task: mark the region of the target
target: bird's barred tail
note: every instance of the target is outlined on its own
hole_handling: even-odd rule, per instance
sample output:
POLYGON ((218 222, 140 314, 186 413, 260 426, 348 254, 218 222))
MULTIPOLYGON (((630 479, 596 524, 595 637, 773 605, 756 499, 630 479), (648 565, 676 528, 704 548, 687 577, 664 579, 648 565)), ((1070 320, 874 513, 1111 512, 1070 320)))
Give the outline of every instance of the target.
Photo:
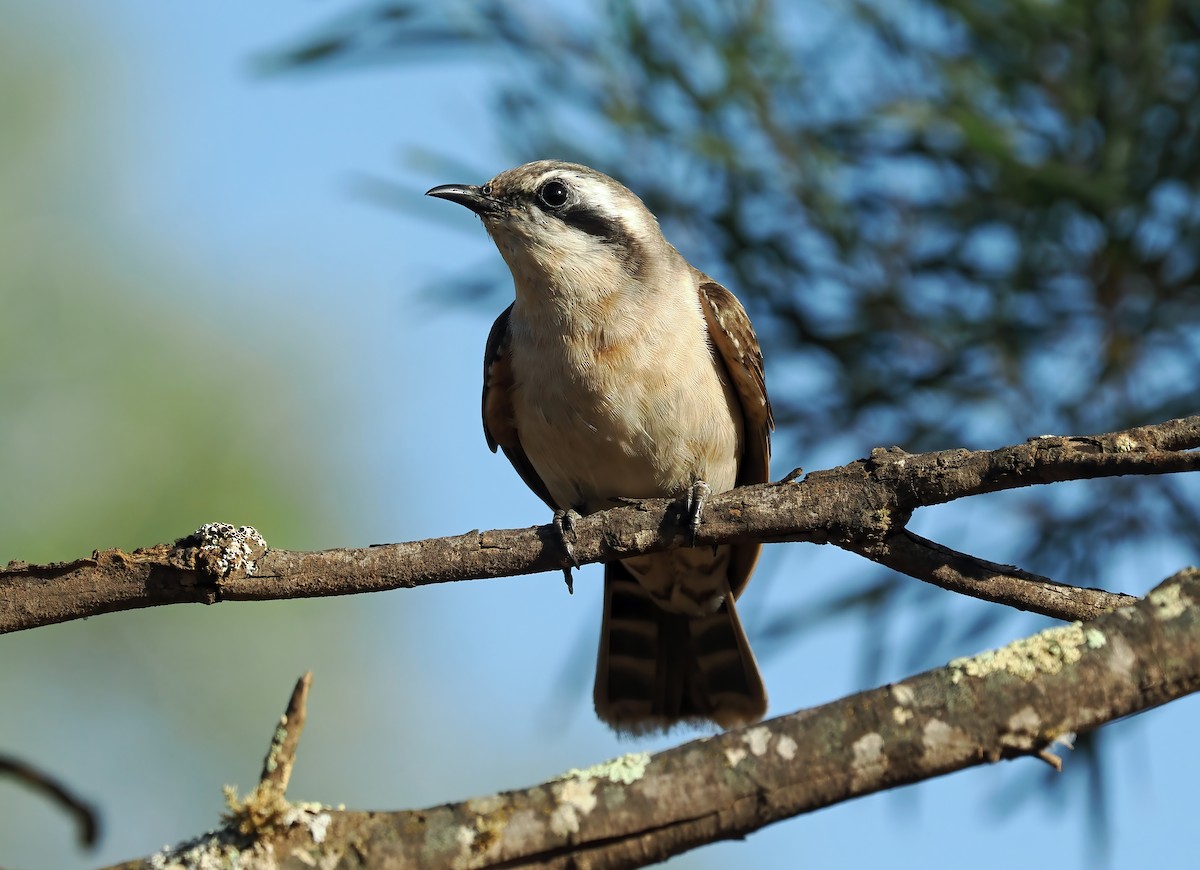
POLYGON ((605 601, 594 695, 598 716, 619 731, 636 734, 668 729, 677 723, 712 721, 727 729, 762 719, 768 705, 762 680, 730 595, 715 613, 697 618, 666 611, 657 606, 630 572, 619 563, 609 563, 605 570, 605 601))

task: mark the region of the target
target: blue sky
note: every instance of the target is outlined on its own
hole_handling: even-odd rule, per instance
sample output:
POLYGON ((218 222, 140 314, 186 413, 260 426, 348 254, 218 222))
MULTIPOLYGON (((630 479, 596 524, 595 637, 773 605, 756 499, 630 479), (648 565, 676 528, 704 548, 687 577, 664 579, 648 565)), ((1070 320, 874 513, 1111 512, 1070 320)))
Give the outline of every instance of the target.
MULTIPOLYGON (((419 195, 437 182, 478 181, 532 155, 507 154, 487 105, 494 72, 482 61, 443 63, 427 56, 410 66, 290 77, 254 75, 252 59, 327 18, 333 6, 284 0, 237 4, 133 0, 101 7, 63 0, 0 0, 9 34, 18 34, 57 68, 69 108, 53 142, 59 217, 100 228, 94 240, 135 283, 146 270, 184 276, 147 303, 148 328, 164 328, 181 317, 199 324, 218 352, 262 366, 264 402, 273 438, 317 444, 320 468, 304 470, 304 497, 329 521, 301 539, 263 531, 274 545, 305 549, 384 542, 546 522, 545 508, 482 440, 478 402, 483 342, 496 311, 436 306, 429 292, 472 270, 502 278, 497 255, 473 217, 419 195), (387 176, 412 193, 401 211, 383 210, 353 192, 362 175, 387 176), (478 171, 478 177, 436 177, 412 155, 425 150, 478 171)), ((590 708, 590 663, 599 621, 599 572, 585 569, 569 598, 556 574, 328 601, 198 607, 115 615, 0 639, 0 748, 53 771, 102 807, 107 833, 98 854, 75 850, 67 820, 20 789, 0 781, 0 863, 16 867, 84 867, 142 854, 215 824, 222 784, 252 785, 274 721, 300 671, 315 670, 308 725, 290 795, 373 810, 417 807, 524 785, 628 751, 670 745, 674 740, 619 741, 596 722, 590 708)), ((1036 763, 1025 759, 838 806, 680 859, 678 866, 940 866, 1085 865, 1085 807, 1057 806, 1035 795, 1002 816, 995 811, 1020 768, 1036 763)), ((1192 699, 1117 727, 1109 767, 1112 865, 1183 866, 1192 849, 1175 828, 1193 819, 1188 796, 1200 769, 1190 745, 1198 707, 1192 699)), ((775 715, 863 689, 857 654, 878 627, 840 624, 812 629, 763 663, 775 715)), ((773 607, 794 606, 863 574, 860 562, 827 547, 773 547, 743 606, 749 628, 773 607)), ((921 518, 918 530, 987 556, 1009 526, 961 508, 921 518)), ((1179 567, 1178 553, 1150 553, 1138 574, 1156 579, 1179 567)), ((89 539, 85 525, 71 559, 95 547, 157 542, 89 539)), ((1013 620, 993 640, 997 644, 1037 628, 1032 620, 1013 620)), ((892 646, 922 629, 916 616, 893 626, 892 646)), ((884 655, 884 680, 909 674, 899 656, 884 655)), ((820 463, 857 459, 832 438, 820 463)), ((775 470, 817 466, 811 457, 778 456, 775 470)), ((0 540, 0 558, 27 558, 18 539, 0 540)), ((964 601, 953 613, 969 619, 985 605, 964 601)), ((254 516, 198 517, 254 524, 254 516)), ((1063 798, 1082 804, 1082 789, 1066 789, 1063 798)), ((96 381, 96 393, 120 387, 96 381)))

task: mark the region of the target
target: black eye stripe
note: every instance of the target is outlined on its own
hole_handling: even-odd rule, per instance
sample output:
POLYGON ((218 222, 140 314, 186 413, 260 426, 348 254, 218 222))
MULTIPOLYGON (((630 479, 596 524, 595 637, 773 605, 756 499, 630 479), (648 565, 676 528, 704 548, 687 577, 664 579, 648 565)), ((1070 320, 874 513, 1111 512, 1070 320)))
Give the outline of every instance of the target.
POLYGON ((618 257, 626 271, 635 275, 641 274, 646 266, 645 252, 640 244, 627 230, 622 222, 585 206, 578 205, 567 210, 558 212, 557 216, 567 225, 573 227, 597 238, 616 249, 618 257))
POLYGON ((584 207, 577 207, 563 212, 559 215, 563 222, 584 232, 610 242, 616 242, 618 238, 625 235, 623 228, 615 221, 600 212, 584 207))

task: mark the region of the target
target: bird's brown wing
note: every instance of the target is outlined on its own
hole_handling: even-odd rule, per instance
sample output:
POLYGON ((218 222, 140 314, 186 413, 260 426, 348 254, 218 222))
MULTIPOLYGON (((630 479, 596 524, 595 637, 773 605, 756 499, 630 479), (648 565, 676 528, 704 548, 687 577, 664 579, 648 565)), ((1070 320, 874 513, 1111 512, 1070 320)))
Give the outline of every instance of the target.
MULTIPOLYGON (((697 273, 700 298, 714 352, 723 365, 740 403, 744 426, 743 453, 737 477, 737 485, 764 483, 769 480, 770 434, 774 427, 772 411, 765 384, 762 354, 757 338, 744 308, 730 291, 701 273, 697 273)), ((761 545, 742 544, 735 548, 730 573, 730 585, 735 597, 741 593, 757 560, 761 545)))
POLYGON ((500 448, 528 487, 552 509, 557 509, 545 485, 533 467, 521 444, 515 422, 512 404, 513 375, 509 350, 509 318, 513 306, 511 305, 495 320, 488 337, 485 351, 482 402, 483 427, 489 448, 494 452, 500 448))

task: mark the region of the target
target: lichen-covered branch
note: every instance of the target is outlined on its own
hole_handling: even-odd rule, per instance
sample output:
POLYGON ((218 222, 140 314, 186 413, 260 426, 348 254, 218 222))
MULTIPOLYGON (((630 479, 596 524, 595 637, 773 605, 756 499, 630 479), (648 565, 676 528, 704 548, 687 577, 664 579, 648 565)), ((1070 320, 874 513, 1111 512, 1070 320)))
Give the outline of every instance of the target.
POLYGON ((227 840, 240 843, 244 846, 302 820, 312 821, 314 813, 309 805, 289 803, 285 797, 306 719, 307 700, 312 681, 312 672, 307 672, 297 681, 285 712, 275 727, 264 761, 258 785, 246 797, 239 797, 231 786, 226 789, 228 812, 225 817, 227 840))
MULTIPOLYGON (((636 753, 584 770, 575 770, 534 787, 421 810, 389 813, 322 810, 317 834, 310 816, 287 828, 276 827, 247 846, 287 866, 470 868, 538 866, 608 868, 642 866, 714 841, 741 837, 771 823, 846 800, 973 766, 1019 756, 1033 756, 1057 764, 1058 745, 1068 748, 1075 735, 1200 689, 1200 570, 1192 568, 1173 576, 1133 606, 1045 632, 897 683, 754 726, 691 742, 655 755, 636 753)), ((220 833, 187 846, 200 858, 205 848, 229 850, 229 836, 220 833)), ((169 864, 177 852, 122 866, 131 869, 169 864)), ((275 866, 248 861, 237 866, 275 866)))
MULTIPOLYGON (((934 559, 918 540, 901 534, 915 509, 964 497, 1037 484, 1132 474, 1158 474, 1200 471, 1200 415, 1117 433, 1083 437, 1038 437, 1024 444, 988 451, 955 450, 913 455, 897 449, 877 450, 867 459, 786 482, 745 487, 710 498, 696 541, 699 546, 745 539, 831 543, 926 580, 969 595, 1070 620, 1126 604, 1126 597, 1037 578, 942 548, 934 559)), ((115 611, 173 603, 284 599, 361 593, 468 579, 495 578, 561 568, 562 556, 552 527, 492 531, 360 549, 297 552, 269 549, 252 529, 213 524, 182 540, 134 551, 106 550, 74 562, 41 566, 13 563, 0 571, 0 634, 115 611)), ((574 556, 581 563, 605 561, 689 544, 690 538, 682 523, 670 521, 680 506, 667 500, 651 500, 586 517, 575 524, 574 556)))
POLYGON ((190 868, 229 867, 233 868, 275 870, 282 866, 291 866, 290 862, 277 860, 275 841, 285 838, 295 831, 302 831, 311 842, 320 846, 332 819, 327 808, 315 803, 289 802, 285 796, 306 718, 307 700, 313 674, 309 671, 297 681, 284 714, 274 728, 258 784, 246 797, 239 797, 233 787, 226 787, 225 795, 228 811, 224 814, 222 827, 167 849, 147 860, 127 862, 124 867, 149 867, 153 870, 186 870, 190 868))

